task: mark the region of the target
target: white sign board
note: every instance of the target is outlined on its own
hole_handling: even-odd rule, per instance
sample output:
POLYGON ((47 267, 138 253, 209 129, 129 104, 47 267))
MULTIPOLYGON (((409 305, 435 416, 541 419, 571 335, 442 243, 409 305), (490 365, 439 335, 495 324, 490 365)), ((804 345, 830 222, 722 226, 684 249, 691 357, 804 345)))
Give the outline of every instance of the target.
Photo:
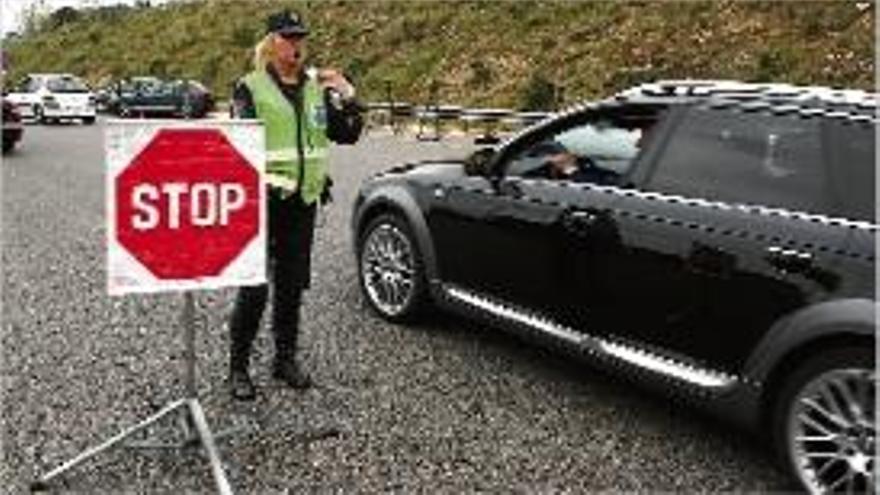
POLYGON ((265 135, 263 125, 256 121, 228 120, 181 121, 163 120, 112 120, 107 123, 105 135, 108 292, 112 295, 136 293, 216 288, 266 283, 265 135))

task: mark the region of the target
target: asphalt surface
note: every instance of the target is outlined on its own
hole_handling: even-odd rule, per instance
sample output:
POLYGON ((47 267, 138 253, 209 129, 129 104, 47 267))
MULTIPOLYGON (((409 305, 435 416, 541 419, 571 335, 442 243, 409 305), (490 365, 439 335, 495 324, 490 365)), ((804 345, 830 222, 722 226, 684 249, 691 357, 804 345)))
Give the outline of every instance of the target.
MULTIPOLYGON (((304 393, 286 390, 268 376, 272 351, 267 328, 259 335, 253 369, 260 397, 252 406, 233 403, 224 392, 228 339, 225 325, 235 290, 198 292, 198 382, 200 397, 215 433, 231 426, 260 425, 260 429, 222 439, 219 444, 231 482, 238 493, 321 492, 560 492, 637 491, 713 492, 778 491, 790 485, 758 443, 745 434, 665 398, 648 393, 554 352, 540 349, 484 325, 445 315, 438 315, 409 328, 386 323, 368 311, 357 286, 347 219, 358 186, 368 175, 405 159, 462 155, 472 147, 464 138, 429 144, 376 131, 355 147, 337 148, 332 154, 336 198, 317 233, 312 286, 303 305, 303 359, 319 386, 304 393)), ((3 493, 24 493, 33 478, 140 420, 183 394, 182 333, 179 326, 182 295, 168 294, 111 298, 105 295, 105 236, 102 122, 95 125, 28 126, 22 146, 2 161, 2 321, 3 461, 0 482, 3 493)), ((172 493, 211 492, 214 484, 206 461, 194 452, 159 451, 143 452, 115 449, 57 479, 52 490, 86 493, 172 493)), ((170 435, 174 426, 162 424, 151 435, 170 435)))

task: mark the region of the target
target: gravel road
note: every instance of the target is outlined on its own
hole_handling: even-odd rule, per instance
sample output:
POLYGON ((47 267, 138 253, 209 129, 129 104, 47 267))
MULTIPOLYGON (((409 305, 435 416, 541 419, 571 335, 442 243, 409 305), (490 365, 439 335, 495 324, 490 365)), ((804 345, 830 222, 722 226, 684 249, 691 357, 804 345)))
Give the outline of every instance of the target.
MULTIPOLYGON (((336 202, 327 210, 316 238, 313 284, 304 304, 303 357, 319 386, 303 394, 283 389, 270 378, 271 342, 265 329, 258 338, 254 372, 261 393, 252 406, 230 401, 223 386, 227 365, 225 320, 231 309, 233 289, 198 293, 198 386, 212 429, 259 424, 260 429, 219 441, 231 482, 238 493, 321 492, 596 492, 600 491, 761 492, 783 490, 788 483, 765 452, 746 435, 662 397, 651 395, 581 364, 479 324, 442 314, 412 328, 385 323, 368 311, 358 289, 347 221, 357 188, 364 178, 403 159, 462 155, 472 147, 463 137, 429 144, 376 131, 355 147, 337 148, 332 153, 336 202)), ((29 126, 20 149, 2 159, 2 320, 3 462, 0 481, 3 493, 26 493, 29 480, 152 413, 182 395, 182 334, 178 325, 182 299, 179 293, 111 298, 105 295, 104 184, 102 149, 103 123, 95 125, 29 126)), ((66 493, 210 493, 214 484, 204 459, 192 452, 138 452, 118 448, 60 478, 53 488, 66 493)), ((153 434, 167 434, 171 427, 160 426, 153 434)))

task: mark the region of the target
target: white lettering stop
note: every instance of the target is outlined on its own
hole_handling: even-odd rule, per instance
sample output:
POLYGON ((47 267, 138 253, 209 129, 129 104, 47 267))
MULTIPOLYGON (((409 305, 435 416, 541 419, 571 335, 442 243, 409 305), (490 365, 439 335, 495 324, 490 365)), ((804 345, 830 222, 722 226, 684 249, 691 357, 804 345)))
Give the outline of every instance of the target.
POLYGON ((131 218, 132 226, 137 230, 149 230, 164 225, 171 229, 179 229, 183 215, 187 216, 190 224, 198 227, 223 226, 228 225, 231 212, 240 209, 245 205, 246 195, 243 185, 236 183, 188 183, 172 182, 159 186, 152 184, 139 184, 132 189, 131 200, 135 212, 131 218), (160 202, 164 194, 167 206, 166 211, 162 210, 160 202), (189 200, 181 204, 184 194, 189 200))

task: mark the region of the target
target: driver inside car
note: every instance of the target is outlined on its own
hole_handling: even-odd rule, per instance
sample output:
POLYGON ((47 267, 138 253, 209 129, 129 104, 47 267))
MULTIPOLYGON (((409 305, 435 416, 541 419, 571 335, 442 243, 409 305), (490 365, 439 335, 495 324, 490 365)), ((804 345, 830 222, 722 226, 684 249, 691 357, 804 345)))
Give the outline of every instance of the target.
POLYGON ((554 140, 548 140, 540 143, 531 150, 530 155, 543 157, 544 163, 542 170, 542 175, 551 180, 562 180, 580 183, 590 183, 604 185, 616 184, 619 177, 617 173, 597 166, 591 158, 577 155, 571 152, 562 144, 554 140))

